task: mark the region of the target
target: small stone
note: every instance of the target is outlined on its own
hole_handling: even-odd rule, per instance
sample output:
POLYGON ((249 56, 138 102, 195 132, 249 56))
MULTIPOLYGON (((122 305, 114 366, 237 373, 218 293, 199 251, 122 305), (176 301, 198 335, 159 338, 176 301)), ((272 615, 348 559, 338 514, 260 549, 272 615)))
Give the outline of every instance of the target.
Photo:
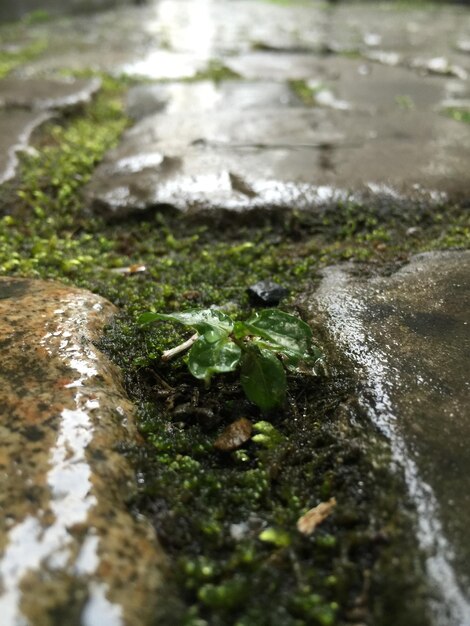
POLYGON ((277 306, 281 300, 289 294, 288 290, 274 281, 268 280, 263 280, 249 287, 247 290, 249 296, 252 304, 260 306, 277 306))
POLYGON ((252 424, 247 418, 240 418, 232 423, 227 427, 224 430, 217 438, 214 443, 215 448, 221 451, 228 452, 239 448, 250 439, 252 432, 252 424))

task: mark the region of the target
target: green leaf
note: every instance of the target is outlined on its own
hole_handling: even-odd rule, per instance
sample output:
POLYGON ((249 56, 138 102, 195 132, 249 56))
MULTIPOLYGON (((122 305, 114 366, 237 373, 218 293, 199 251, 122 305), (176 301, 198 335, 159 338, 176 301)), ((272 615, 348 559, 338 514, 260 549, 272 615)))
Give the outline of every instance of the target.
POLYGON ((284 365, 289 371, 304 374, 316 374, 315 366, 324 356, 318 347, 312 344, 308 352, 301 355, 287 351, 285 351, 282 359, 284 365))
POLYGON ((205 309, 201 310, 191 310, 169 314, 155 313, 144 313, 138 319, 138 323, 142 325, 161 320, 177 322, 194 329, 200 334, 205 336, 208 342, 216 342, 221 338, 229 335, 233 331, 234 323, 229 316, 220 311, 212 309, 205 309))
POLYGON ((147 312, 142 314, 138 317, 137 322, 140 325, 145 325, 153 322, 159 319, 161 319, 160 314, 149 312, 147 312))
POLYGON ((285 396, 287 384, 286 377, 282 364, 274 354, 268 350, 252 347, 246 351, 242 360, 241 367, 241 384, 248 398, 263 410, 268 410, 283 403, 285 396))
POLYGON ((225 336, 215 342, 210 342, 202 335, 193 345, 188 355, 188 367, 193 376, 208 382, 213 374, 234 371, 238 366, 241 356, 241 349, 232 341, 225 336))
POLYGON ((277 309, 265 309, 250 319, 244 324, 251 334, 261 337, 297 355, 302 356, 308 353, 312 340, 312 332, 310 328, 306 323, 294 316, 277 309))

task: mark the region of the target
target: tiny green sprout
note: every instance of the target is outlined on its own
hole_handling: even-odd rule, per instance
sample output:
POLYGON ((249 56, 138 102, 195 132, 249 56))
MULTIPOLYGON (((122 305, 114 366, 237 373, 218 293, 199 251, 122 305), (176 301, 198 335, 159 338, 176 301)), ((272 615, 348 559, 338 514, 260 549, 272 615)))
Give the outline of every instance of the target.
POLYGON ((287 387, 286 370, 291 372, 316 374, 315 368, 321 361, 322 355, 313 342, 312 332, 309 326, 299 318, 277 309, 265 309, 255 314, 246 321, 236 321, 224 312, 214 309, 202 309, 166 314, 149 312, 141 314, 137 321, 141 326, 162 320, 180 323, 197 331, 192 337, 180 345, 164 353, 161 358, 168 360, 188 350, 187 363, 190 372, 195 377, 209 383, 214 374, 229 372, 239 369, 241 385, 248 399, 257 405, 261 410, 266 411, 282 404, 285 399, 287 387))
POLYGON ((260 533, 259 538, 263 542, 272 544, 279 548, 285 548, 290 546, 291 542, 291 537, 286 531, 269 527, 264 530, 260 533))
POLYGON ((264 421, 257 421, 253 426, 253 430, 258 433, 252 437, 252 441, 269 449, 274 448, 282 442, 284 438, 281 434, 270 422, 264 421))

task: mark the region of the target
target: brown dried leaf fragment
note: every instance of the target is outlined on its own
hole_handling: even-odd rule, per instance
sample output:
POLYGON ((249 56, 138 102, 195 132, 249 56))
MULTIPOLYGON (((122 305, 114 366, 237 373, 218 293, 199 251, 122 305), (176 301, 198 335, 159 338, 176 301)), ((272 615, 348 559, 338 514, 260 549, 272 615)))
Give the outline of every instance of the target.
POLYGON ((298 519, 297 524, 297 528, 303 535, 311 535, 319 524, 323 522, 332 512, 337 503, 335 498, 333 496, 329 501, 320 503, 320 504, 310 510, 298 519))
POLYGON ((252 424, 247 418, 240 418, 226 427, 222 433, 217 438, 214 443, 215 448, 221 451, 231 451, 240 447, 250 439, 252 432, 252 424))

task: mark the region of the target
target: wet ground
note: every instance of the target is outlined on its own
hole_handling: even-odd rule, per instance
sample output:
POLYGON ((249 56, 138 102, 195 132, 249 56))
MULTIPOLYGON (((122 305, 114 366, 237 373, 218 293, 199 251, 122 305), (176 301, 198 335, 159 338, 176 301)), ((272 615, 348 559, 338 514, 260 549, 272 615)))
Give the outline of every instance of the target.
MULTIPOLYGON (((110 299, 122 312, 100 345, 122 368, 147 444, 142 449, 124 440, 113 447, 137 464, 140 495, 126 501, 135 516, 147 515, 170 556, 172 590, 159 618, 138 611, 129 592, 129 608, 109 613, 111 625, 158 623, 265 625, 339 624, 467 626, 470 622, 466 435, 468 347, 466 302, 468 266, 468 206, 470 150, 470 13, 465 7, 449 5, 335 4, 249 0, 161 0, 85 16, 50 19, 44 14, 0 28, 0 259, 2 274, 56 279, 86 287, 110 299), (274 429, 266 430, 266 418, 244 400, 236 381, 230 378, 207 391, 190 380, 180 364, 163 367, 155 357, 181 338, 167 325, 146 334, 136 329, 135 316, 148 308, 169 311, 196 306, 224 306, 245 317, 251 308, 245 289, 255 281, 273 278, 290 291, 281 306, 311 321, 327 357, 330 379, 293 378, 286 410, 268 416, 274 429), (299 535, 295 523, 307 510, 334 497, 338 507, 310 539, 299 535), (220 450, 232 423, 246 425, 242 449, 220 450), (454 251, 415 258, 417 252, 450 248, 454 251)), ((33 597, 18 591, 26 578, 35 579, 42 551, 31 566, 19 556, 6 593, 11 623, 58 624, 64 615, 50 604, 36 611, 33 597)), ((113 587, 97 599, 80 579, 68 623, 98 626, 83 607, 116 603, 122 581, 113 582, 113 565, 89 572, 92 582, 113 587)), ((66 536, 65 549, 77 552, 86 535, 57 516, 49 528, 66 536)), ((46 449, 35 450, 46 461, 38 477, 54 476, 46 449)), ((10 535, 29 520, 21 509, 10 535)), ((4 563, 15 548, 6 533, 4 563)), ((62 569, 68 581, 80 572, 62 569)), ((84 442, 87 456, 95 444, 84 442)), ((89 528, 101 527, 90 517, 89 528)))

